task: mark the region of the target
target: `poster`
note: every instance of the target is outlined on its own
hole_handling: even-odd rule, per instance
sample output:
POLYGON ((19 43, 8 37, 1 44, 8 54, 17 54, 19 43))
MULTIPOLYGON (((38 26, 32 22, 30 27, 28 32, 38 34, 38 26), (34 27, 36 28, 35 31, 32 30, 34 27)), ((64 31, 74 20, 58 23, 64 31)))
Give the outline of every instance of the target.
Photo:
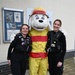
POLYGON ((23 24, 24 16, 24 11, 19 9, 14 9, 8 8, 4 8, 2 9, 3 13, 3 35, 4 39, 3 37, 3 42, 10 42, 10 39, 13 34, 15 35, 20 32, 19 31, 19 30, 22 24, 23 24))

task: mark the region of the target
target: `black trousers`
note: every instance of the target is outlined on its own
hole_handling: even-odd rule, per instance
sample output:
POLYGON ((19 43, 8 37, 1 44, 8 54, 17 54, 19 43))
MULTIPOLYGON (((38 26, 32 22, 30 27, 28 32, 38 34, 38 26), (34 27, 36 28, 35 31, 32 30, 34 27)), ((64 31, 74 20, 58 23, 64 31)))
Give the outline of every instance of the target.
POLYGON ((56 55, 52 54, 54 55, 50 54, 52 55, 48 55, 48 59, 49 67, 49 71, 50 75, 62 75, 63 73, 63 64, 61 67, 57 67, 58 60, 59 58, 59 54, 56 55))
POLYGON ((23 53, 18 53, 14 52, 13 54, 12 52, 11 61, 11 67, 12 75, 25 75, 27 67, 28 59, 28 55, 23 53))

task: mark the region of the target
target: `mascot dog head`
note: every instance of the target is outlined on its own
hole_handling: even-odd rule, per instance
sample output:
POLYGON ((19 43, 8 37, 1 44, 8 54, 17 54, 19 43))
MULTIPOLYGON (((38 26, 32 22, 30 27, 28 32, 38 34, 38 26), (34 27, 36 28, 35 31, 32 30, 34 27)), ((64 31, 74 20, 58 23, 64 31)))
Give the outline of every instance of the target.
POLYGON ((29 21, 30 30, 32 28, 38 31, 42 31, 46 29, 47 27, 50 31, 50 27, 49 18, 44 9, 40 8, 35 8, 30 16, 29 21))

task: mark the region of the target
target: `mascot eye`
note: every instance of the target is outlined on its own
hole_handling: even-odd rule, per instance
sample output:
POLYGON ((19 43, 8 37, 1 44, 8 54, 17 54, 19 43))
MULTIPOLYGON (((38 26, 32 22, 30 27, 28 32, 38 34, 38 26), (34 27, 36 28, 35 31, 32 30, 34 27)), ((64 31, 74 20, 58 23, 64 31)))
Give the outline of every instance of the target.
POLYGON ((36 17, 36 19, 39 19, 39 17, 36 17))
POLYGON ((40 18, 44 20, 44 17, 42 17, 40 18))
POLYGON ((37 19, 39 19, 38 15, 36 18, 37 19))
POLYGON ((39 19, 38 15, 35 16, 37 21, 38 18, 39 19))

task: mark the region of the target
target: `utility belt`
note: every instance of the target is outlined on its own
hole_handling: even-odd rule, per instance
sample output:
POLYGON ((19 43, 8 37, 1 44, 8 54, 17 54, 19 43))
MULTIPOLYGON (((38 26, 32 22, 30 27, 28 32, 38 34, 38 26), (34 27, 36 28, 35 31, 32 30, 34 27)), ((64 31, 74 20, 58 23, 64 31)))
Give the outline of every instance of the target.
POLYGON ((51 44, 50 48, 47 49, 47 52, 56 53, 60 53, 61 51, 61 46, 60 45, 52 44, 51 44))

